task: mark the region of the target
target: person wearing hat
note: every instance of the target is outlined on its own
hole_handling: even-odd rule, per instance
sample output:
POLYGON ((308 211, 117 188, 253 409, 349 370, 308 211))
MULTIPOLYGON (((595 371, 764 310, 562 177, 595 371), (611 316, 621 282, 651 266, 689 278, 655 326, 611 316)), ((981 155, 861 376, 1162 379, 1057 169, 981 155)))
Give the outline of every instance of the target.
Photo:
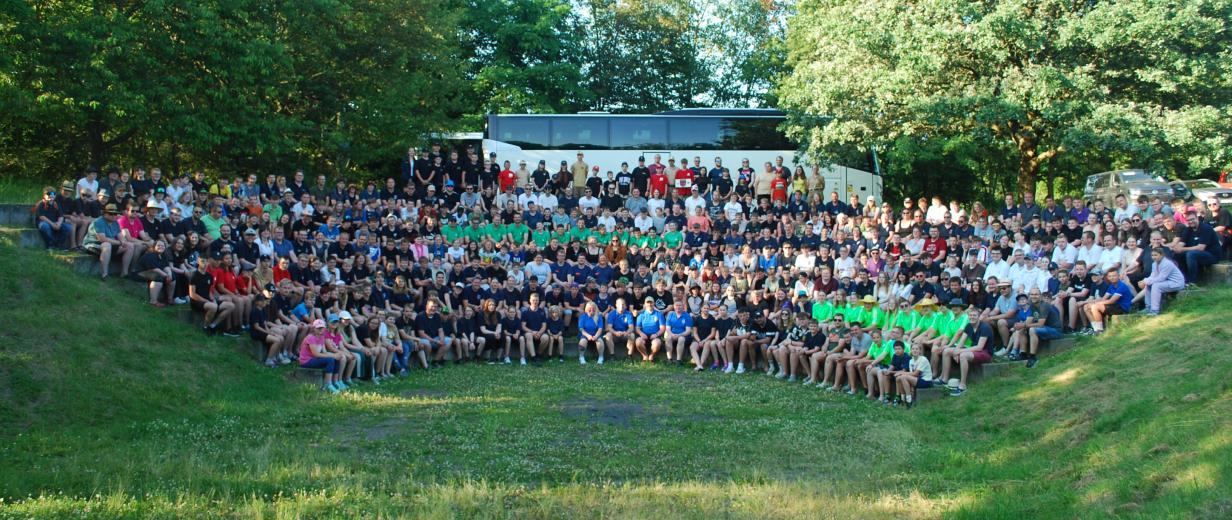
MULTIPOLYGON (((979 312, 974 306, 967 310, 968 322, 954 343, 961 346, 933 350, 932 358, 940 362, 940 376, 934 380, 934 384, 942 384, 948 381, 952 365, 958 365, 961 374, 957 383, 951 390, 951 396, 961 396, 966 390, 968 376, 972 368, 992 360, 991 350, 994 337, 993 329, 987 322, 979 320, 979 312)), ((932 363, 934 370, 939 365, 932 363)))
POLYGON ((114 253, 119 253, 122 259, 122 263, 126 265, 130 263, 135 253, 135 249, 132 243, 121 239, 121 228, 118 222, 118 209, 114 203, 109 203, 104 206, 102 215, 91 223, 85 238, 83 246, 86 251, 98 256, 101 264, 101 278, 105 281, 108 277, 111 258, 114 253))
POLYGON ((34 209, 37 223, 37 227, 47 249, 71 249, 75 247, 75 235, 73 225, 64 215, 58 201, 56 192, 51 186, 43 188, 42 197, 34 209))
POLYGON ((359 364, 359 357, 352 351, 348 349, 342 334, 342 322, 339 314, 331 313, 326 316, 327 329, 325 333, 326 338, 325 349, 335 355, 338 362, 338 373, 339 377, 337 386, 339 390, 344 390, 356 384, 352 378, 359 364))
POLYGON ((301 368, 322 369, 324 373, 323 378, 323 389, 331 393, 337 393, 346 388, 341 379, 339 365, 345 362, 340 355, 327 349, 328 339, 327 327, 324 320, 317 319, 312 322, 310 330, 299 348, 299 364, 301 368))
POLYGON ((652 361, 662 347, 663 337, 666 327, 666 320, 662 313, 655 308, 655 297, 646 297, 643 302, 643 310, 637 314, 635 322, 636 328, 635 348, 641 354, 643 361, 652 361))
POLYGON ((77 249, 82 243, 85 234, 92 219, 86 215, 85 206, 87 201, 76 199, 75 194, 75 188, 72 181, 64 181, 60 186, 60 192, 55 198, 66 221, 71 225, 73 232, 69 234, 67 246, 68 249, 77 249))

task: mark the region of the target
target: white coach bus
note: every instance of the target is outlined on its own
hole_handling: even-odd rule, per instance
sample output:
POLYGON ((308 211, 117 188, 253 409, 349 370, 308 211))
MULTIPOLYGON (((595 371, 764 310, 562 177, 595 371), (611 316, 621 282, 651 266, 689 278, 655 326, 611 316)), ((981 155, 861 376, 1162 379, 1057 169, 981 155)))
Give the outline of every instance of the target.
MULTIPOLYGON (((686 109, 655 114, 639 115, 588 113, 565 115, 513 114, 489 115, 482 141, 483 154, 495 152, 499 161, 510 160, 513 165, 524 159, 532 170, 539 160, 544 160, 548 171, 556 171, 563 160, 572 165, 578 152, 584 153, 587 164, 600 167, 602 172, 619 171, 622 162, 627 162, 631 170, 636 167, 638 156, 645 157, 648 166, 658 154, 666 166, 670 158, 694 160, 698 156, 707 170, 713 168, 716 157, 734 174, 745 158, 756 173, 762 173, 766 162, 772 163, 780 156, 789 170, 794 171, 797 164, 797 148, 777 129, 786 116, 780 111, 761 109, 686 109)), ((833 164, 819 169, 825 180, 827 201, 830 191, 836 191, 845 203, 850 193, 858 194, 862 203, 870 195, 882 202, 882 181, 875 154, 870 152, 865 163, 851 167, 833 164)), ((808 176, 813 175, 810 166, 800 162, 808 176)))

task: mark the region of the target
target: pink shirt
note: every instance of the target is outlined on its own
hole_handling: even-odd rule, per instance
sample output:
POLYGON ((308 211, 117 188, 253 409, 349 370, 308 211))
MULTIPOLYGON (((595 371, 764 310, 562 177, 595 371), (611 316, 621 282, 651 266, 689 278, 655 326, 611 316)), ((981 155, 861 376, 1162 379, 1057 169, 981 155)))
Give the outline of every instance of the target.
POLYGON ((300 346, 299 361, 301 364, 308 363, 317 356, 313 356, 313 351, 310 345, 319 345, 324 349, 324 335, 309 334, 300 346))
POLYGON ((132 238, 139 239, 142 232, 143 232, 144 228, 139 218, 130 218, 126 215, 121 215, 118 220, 118 223, 123 230, 127 230, 132 238))

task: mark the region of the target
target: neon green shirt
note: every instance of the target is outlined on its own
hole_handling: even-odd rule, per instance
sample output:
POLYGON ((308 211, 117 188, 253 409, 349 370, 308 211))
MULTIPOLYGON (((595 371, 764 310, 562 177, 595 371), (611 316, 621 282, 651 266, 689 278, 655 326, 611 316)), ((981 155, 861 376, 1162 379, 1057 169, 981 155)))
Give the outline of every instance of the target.
POLYGON ((831 320, 835 313, 835 308, 832 302, 826 301, 819 304, 815 303, 812 307, 811 312, 811 316, 815 321, 822 322, 831 320))
POLYGON ((546 230, 536 230, 531 232, 532 241, 541 249, 548 245, 552 237, 551 232, 546 230))
POLYGON ((664 242, 669 249, 674 249, 679 247, 683 241, 683 234, 678 231, 672 231, 663 235, 664 242))

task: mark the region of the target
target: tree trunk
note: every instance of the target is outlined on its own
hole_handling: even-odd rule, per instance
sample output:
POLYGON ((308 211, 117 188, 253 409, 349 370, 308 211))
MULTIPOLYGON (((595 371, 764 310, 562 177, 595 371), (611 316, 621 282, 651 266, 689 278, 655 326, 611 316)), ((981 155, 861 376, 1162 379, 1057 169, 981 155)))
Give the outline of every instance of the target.
POLYGON ((1018 180, 1019 197, 1026 193, 1034 193, 1036 189, 1040 165, 1036 158, 1034 145, 1033 144, 1028 152, 1020 148, 1020 160, 1018 180))
POLYGON ((104 128, 103 122, 95 116, 91 116, 86 125, 86 137, 89 150, 89 159, 92 166, 102 169, 105 167, 106 153, 107 149, 103 138, 104 128))

